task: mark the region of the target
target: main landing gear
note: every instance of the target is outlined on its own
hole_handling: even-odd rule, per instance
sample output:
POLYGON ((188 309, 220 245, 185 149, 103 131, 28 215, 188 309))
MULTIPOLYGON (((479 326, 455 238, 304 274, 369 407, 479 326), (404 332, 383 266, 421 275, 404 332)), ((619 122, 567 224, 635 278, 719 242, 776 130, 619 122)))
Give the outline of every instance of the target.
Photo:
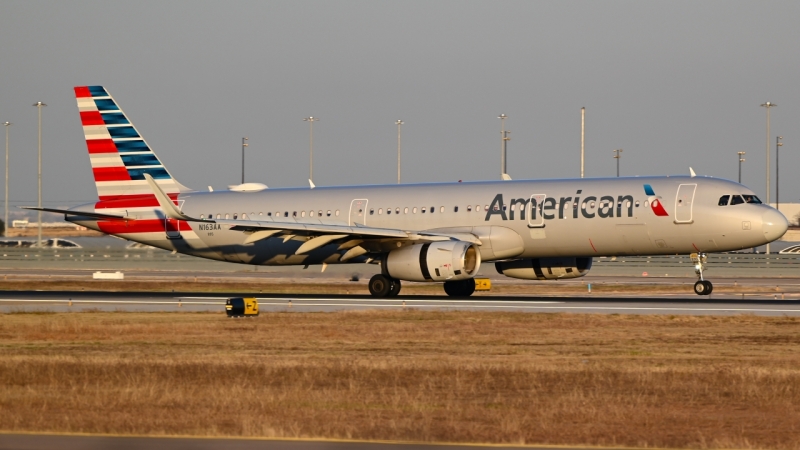
MULTIPOLYGON (((401 287, 401 281, 397 280, 382 274, 377 274, 370 279, 368 285, 371 296, 382 298, 394 297, 399 294, 401 287)), ((452 297, 469 297, 475 292, 476 284, 473 278, 456 281, 448 281, 444 283, 444 289, 447 294, 452 297)))
POLYGON ((690 257, 695 266, 695 271, 699 279, 694 285, 694 290, 697 295, 710 295, 713 290, 713 286, 711 282, 704 279, 703 272, 707 258, 707 253, 692 253, 690 257))
POLYGON ((398 295, 401 288, 401 281, 394 279, 381 274, 376 274, 370 280, 368 286, 371 295, 375 297, 394 297, 398 295))
POLYGON ((473 278, 463 280, 455 281, 450 281, 444 282, 444 289, 447 295, 454 297, 469 297, 475 292, 476 284, 473 278))

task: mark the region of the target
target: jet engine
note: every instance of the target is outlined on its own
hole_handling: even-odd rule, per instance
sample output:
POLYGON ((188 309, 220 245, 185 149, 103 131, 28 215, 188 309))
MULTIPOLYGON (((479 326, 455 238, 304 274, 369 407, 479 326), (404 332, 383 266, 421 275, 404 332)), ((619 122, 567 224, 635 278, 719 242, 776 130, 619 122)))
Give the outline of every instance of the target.
POLYGON ((497 272, 506 276, 513 278, 533 280, 551 280, 575 278, 581 277, 586 275, 592 266, 592 257, 556 257, 554 258, 543 258, 525 259, 497 262, 495 265, 497 272))
POLYGON ((418 244, 400 248, 389 252, 384 262, 385 266, 385 273, 396 279, 412 281, 454 281, 472 278, 477 274, 481 261, 480 252, 474 244, 461 241, 443 241, 431 243, 418 244))

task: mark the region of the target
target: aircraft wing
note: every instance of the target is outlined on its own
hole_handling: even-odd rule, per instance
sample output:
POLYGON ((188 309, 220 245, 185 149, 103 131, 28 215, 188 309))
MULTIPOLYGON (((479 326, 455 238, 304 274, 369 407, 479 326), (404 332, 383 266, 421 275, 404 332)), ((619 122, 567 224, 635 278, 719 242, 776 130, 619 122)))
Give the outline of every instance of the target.
POLYGON ((431 232, 343 225, 316 223, 286 222, 218 219, 200 219, 189 216, 182 212, 161 189, 148 173, 143 175, 151 187, 164 213, 168 218, 193 222, 212 223, 227 226, 230 230, 241 231, 249 235, 245 240, 245 245, 279 234, 290 237, 294 235, 299 235, 312 237, 297 250, 298 255, 335 241, 344 240, 357 243, 371 240, 390 241, 388 242, 401 241, 426 242, 448 240, 454 240, 465 241, 481 245, 481 241, 476 236, 469 234, 461 234, 455 235, 431 232))

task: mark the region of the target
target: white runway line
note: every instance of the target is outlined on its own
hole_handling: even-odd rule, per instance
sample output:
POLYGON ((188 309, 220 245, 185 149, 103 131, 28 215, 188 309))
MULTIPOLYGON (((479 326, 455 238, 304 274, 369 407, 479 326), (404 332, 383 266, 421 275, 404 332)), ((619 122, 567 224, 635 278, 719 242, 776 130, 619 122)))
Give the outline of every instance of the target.
POLYGON ((0 299, 0 302, 27 303, 73 303, 96 304, 129 304, 162 305, 176 304, 193 305, 224 305, 224 303, 218 302, 175 301, 131 301, 109 300, 74 300, 52 299, 0 299))

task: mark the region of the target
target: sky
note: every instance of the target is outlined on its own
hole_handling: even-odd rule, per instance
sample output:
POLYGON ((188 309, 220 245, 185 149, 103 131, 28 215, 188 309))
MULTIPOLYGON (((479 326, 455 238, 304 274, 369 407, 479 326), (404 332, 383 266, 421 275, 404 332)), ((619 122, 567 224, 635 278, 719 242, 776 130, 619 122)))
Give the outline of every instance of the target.
POLYGON ((241 182, 241 138, 247 136, 246 181, 266 183, 271 188, 309 186, 309 124, 302 119, 314 115, 314 181, 317 186, 397 183, 397 120, 402 118, 402 181, 406 183, 500 179, 501 113, 507 115, 509 175, 515 179, 569 178, 580 177, 580 109, 586 107, 586 177, 616 176, 614 149, 623 149, 620 167, 622 176, 695 173, 737 180, 739 151, 746 151, 742 181, 764 199, 766 181, 766 100, 779 105, 771 109, 772 202, 775 198, 775 136, 784 136, 780 156, 780 202, 800 202, 800 132, 800 51, 800 2, 680 1, 535 2, 531 1, 234 1, 38 2, 5 0, 0 7, 0 122, 10 121, 10 205, 36 204, 37 188, 37 100, 49 105, 42 110, 43 196, 45 206, 67 206, 97 199, 72 86, 104 85, 175 178, 192 189, 223 188, 241 182))

